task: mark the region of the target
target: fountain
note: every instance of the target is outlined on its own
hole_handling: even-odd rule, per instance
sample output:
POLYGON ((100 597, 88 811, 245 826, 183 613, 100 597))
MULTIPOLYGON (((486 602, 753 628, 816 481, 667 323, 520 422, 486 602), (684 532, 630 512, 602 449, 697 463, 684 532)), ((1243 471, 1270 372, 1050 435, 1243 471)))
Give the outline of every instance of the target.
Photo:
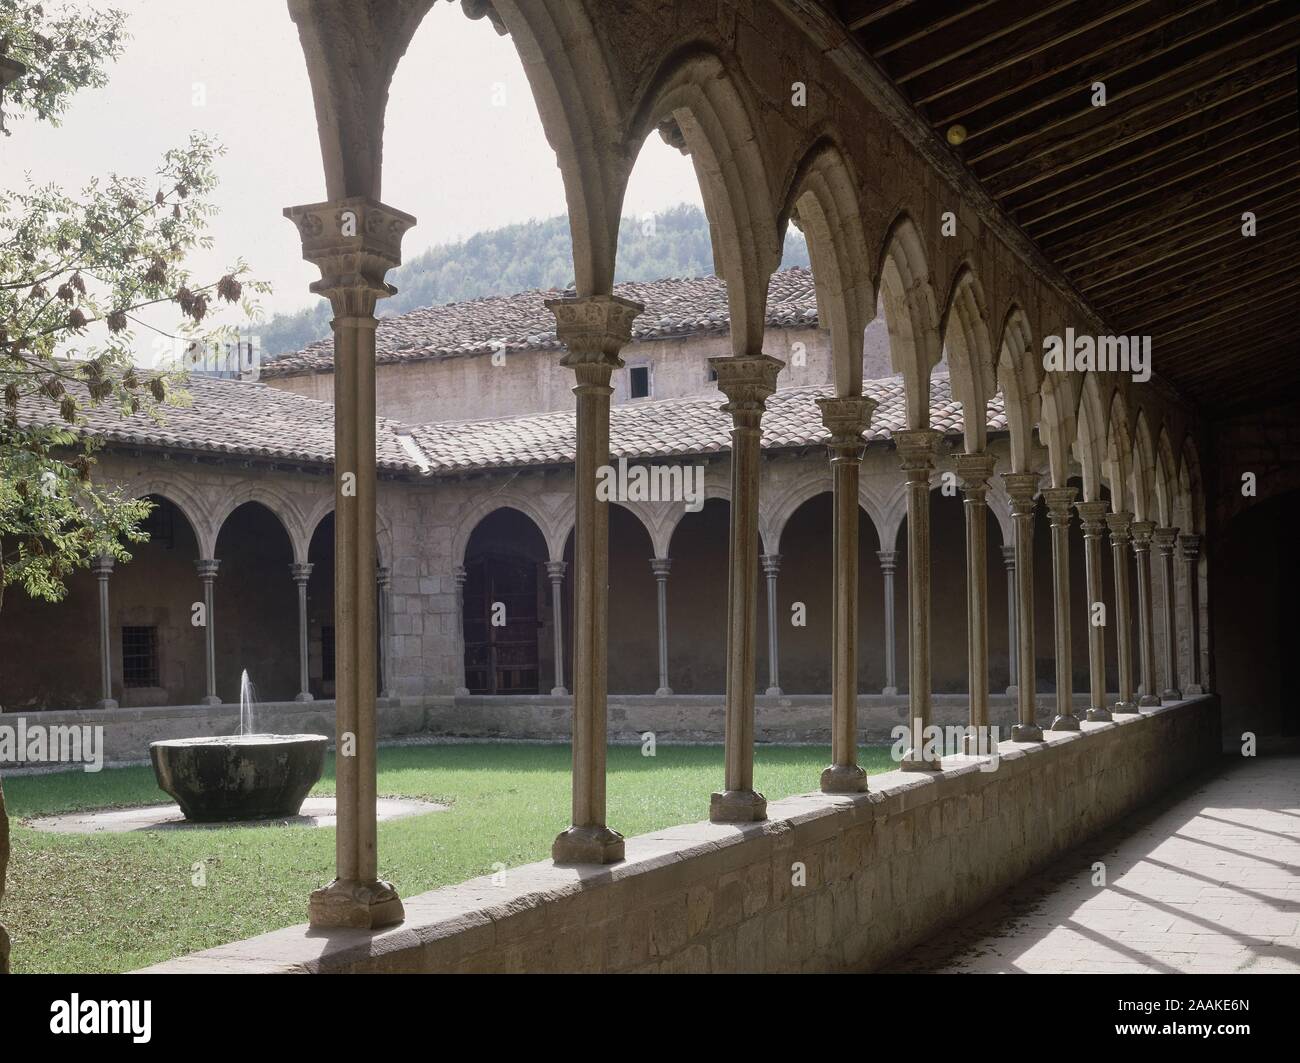
POLYGON ((167 740, 151 743, 150 753, 159 787, 175 799, 188 821, 211 822, 289 817, 298 815, 305 797, 321 776, 328 739, 324 736, 261 734, 254 731, 255 691, 245 670, 241 675, 239 732, 234 735, 167 740))

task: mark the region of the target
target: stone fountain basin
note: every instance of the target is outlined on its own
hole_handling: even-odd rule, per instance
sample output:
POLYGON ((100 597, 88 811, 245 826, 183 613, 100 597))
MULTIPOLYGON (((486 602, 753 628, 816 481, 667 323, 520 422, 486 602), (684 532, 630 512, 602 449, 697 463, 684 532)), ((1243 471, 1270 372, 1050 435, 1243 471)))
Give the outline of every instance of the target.
POLYGON ((175 799, 188 821, 209 822, 297 816, 309 790, 321 778, 328 738, 317 735, 284 735, 262 734, 165 740, 151 743, 150 753, 159 787, 175 799))

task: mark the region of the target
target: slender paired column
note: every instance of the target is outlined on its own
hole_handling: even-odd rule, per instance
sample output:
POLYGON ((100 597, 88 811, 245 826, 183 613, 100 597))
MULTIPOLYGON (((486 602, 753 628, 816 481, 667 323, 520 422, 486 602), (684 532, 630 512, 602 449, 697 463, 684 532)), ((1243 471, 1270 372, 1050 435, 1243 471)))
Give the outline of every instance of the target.
POLYGON ((897 551, 878 551, 877 555, 881 568, 883 580, 884 623, 885 643, 885 669, 886 683, 881 693, 887 696, 896 696, 898 692, 896 676, 896 624, 895 601, 895 577, 898 555, 897 551))
POLYGON ((355 196, 335 201, 287 208, 284 213, 298 227, 305 259, 320 268, 321 280, 310 285, 313 292, 329 299, 333 310, 334 370, 335 588, 335 653, 337 756, 336 771, 336 879, 312 893, 309 910, 314 928, 373 928, 403 921, 405 911, 394 887, 377 876, 377 691, 376 498, 375 309, 377 301, 396 291, 383 280, 388 270, 400 264, 400 239, 416 219, 367 197, 355 196))
POLYGON ((96 709, 113 709, 118 707, 118 703, 112 696, 111 632, 109 602, 109 579, 114 569, 114 558, 109 555, 101 555, 92 562, 92 571, 98 580, 99 604, 98 622, 101 665, 101 698, 96 705, 96 709))
POLYGON ((993 748, 988 732, 989 722, 987 537, 987 500, 988 482, 993 473, 996 459, 992 454, 957 454, 955 462, 964 493, 966 560, 966 582, 969 725, 971 731, 966 740, 966 752, 971 753, 989 753, 993 748))
POLYGON ((1034 472, 1004 473, 1003 479, 1011 505, 1014 535, 1015 561, 1017 655, 1018 659, 1017 692, 1018 723, 1012 728, 1012 740, 1022 742, 1043 741, 1043 732, 1036 722, 1036 680, 1033 581, 1033 546, 1035 499, 1040 476, 1034 472))
POLYGON ((1015 544, 1003 544, 1001 549, 1006 575, 1008 630, 1009 682, 1006 693, 1009 698, 1018 698, 1018 654, 1015 544))
POLYGON ((819 399, 823 423, 831 435, 830 450, 833 487, 833 552, 834 556, 832 634, 832 762, 821 774, 821 791, 829 793, 855 793, 867 790, 866 772, 857 764, 857 683, 859 514, 858 495, 860 466, 865 449, 863 437, 877 402, 862 395, 819 399))
POLYGON ((650 562, 653 574, 656 581, 659 683, 656 696, 671 696, 673 692, 669 684, 668 667, 667 622, 667 582, 671 567, 671 558, 652 558, 650 562))
POLYGON ((1113 707, 1113 714, 1139 714, 1135 695, 1132 653, 1132 627, 1130 599, 1130 557, 1132 514, 1127 512, 1107 514, 1106 523, 1110 531, 1115 588, 1116 634, 1118 665, 1119 699, 1113 707))
POLYGON ((1079 721, 1073 710, 1072 648, 1070 616, 1069 541, 1068 537, 1071 508, 1078 491, 1072 487, 1054 487, 1045 489, 1042 493, 1046 503, 1050 521, 1053 565, 1053 583, 1055 654, 1056 713, 1050 729, 1060 731, 1079 731, 1079 721))
POLYGON ((1138 587, 1138 606, 1140 677, 1142 693, 1138 700, 1138 708, 1159 706, 1160 698, 1155 693, 1155 653, 1150 549, 1155 525, 1152 521, 1134 521, 1131 526, 1138 587))
POLYGON ((925 737, 931 722, 930 571, 930 477, 942 432, 926 428, 897 431, 893 437, 901 458, 901 467, 906 478, 908 533, 909 677, 909 725, 912 730, 912 747, 904 753, 899 769, 905 771, 938 770, 941 766, 939 758, 926 756, 925 737))
POLYGON ((392 696, 390 669, 391 629, 390 617, 391 603, 390 593, 391 579, 391 569, 386 566, 379 566, 376 571, 377 606, 378 612, 378 674, 380 697, 386 699, 392 696))
POLYGON ((1159 553, 1161 569, 1163 645, 1165 687, 1160 694, 1161 700, 1180 700, 1183 696, 1178 687, 1177 640, 1175 625, 1176 617, 1176 594, 1174 556, 1178 535, 1178 528, 1157 528, 1153 533, 1153 543, 1159 553))
POLYGON ((1108 623, 1110 618, 1105 615, 1102 562, 1107 504, 1100 501, 1077 502, 1075 508, 1080 518, 1084 537, 1087 616, 1088 620, 1089 686, 1090 698, 1086 718, 1089 722, 1109 722, 1112 718, 1105 701, 1105 625, 1097 622, 1099 618, 1108 623))
POLYGON ((725 769, 724 790, 711 794, 710 819, 714 822, 748 822, 766 819, 766 799, 754 790, 753 759, 758 558, 759 554, 758 513, 761 448, 761 420, 767 398, 774 392, 781 361, 764 354, 710 358, 720 390, 728 400, 721 409, 732 416, 731 480, 726 691, 725 769))
POLYGON ((779 622, 777 606, 777 585, 781 560, 781 554, 766 554, 759 557, 766 583, 769 678, 769 684, 764 694, 770 696, 782 696, 779 678, 779 622))
POLYGON ((545 562, 547 575, 551 585, 554 665, 554 684, 551 693, 554 697, 568 695, 564 682, 564 652, 562 599, 563 595, 563 582, 567 566, 564 560, 545 562))
POLYGON ((221 562, 216 559, 199 559, 194 562, 203 587, 205 654, 205 694, 200 703, 207 705, 217 705, 222 703, 216 691, 215 650, 214 583, 221 562))
POLYGON ((1198 565, 1201 542, 1201 535, 1179 535, 1180 558, 1186 567, 1187 591, 1187 622, 1189 634, 1190 663, 1187 677, 1190 681, 1185 688, 1186 695, 1199 695, 1204 693, 1201 677, 1200 664, 1199 580, 1198 565))
POLYGON ((643 305, 611 295, 595 295, 581 298, 549 300, 546 304, 556 317, 558 336, 568 349, 560 364, 575 371, 576 408, 574 572, 574 639, 572 761, 572 823, 554 841, 551 854, 556 863, 606 864, 624 859, 624 837, 606 825, 607 665, 609 534, 608 502, 598 498, 597 483, 601 469, 609 465, 609 418, 612 370, 623 365, 618 353, 630 340, 632 323, 643 305))
POLYGON ((458 683, 454 690, 454 695, 458 697, 469 696, 470 692, 465 682, 465 655, 464 624, 465 612, 464 589, 468 571, 462 566, 456 566, 452 572, 455 600, 456 616, 454 644, 456 653, 456 672, 458 683))
POLYGON ((297 587, 298 625, 299 692, 295 697, 296 702, 308 702, 314 700, 310 690, 309 665, 309 642, 307 596, 309 578, 314 566, 310 563, 291 563, 289 567, 291 576, 297 587))

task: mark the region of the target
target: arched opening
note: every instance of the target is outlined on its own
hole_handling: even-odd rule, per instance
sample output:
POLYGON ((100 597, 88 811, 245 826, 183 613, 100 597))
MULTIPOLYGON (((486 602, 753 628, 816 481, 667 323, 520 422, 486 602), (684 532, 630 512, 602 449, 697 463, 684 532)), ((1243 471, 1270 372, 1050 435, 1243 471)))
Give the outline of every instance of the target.
POLYGON ((494 511, 477 524, 466 547, 463 622, 465 653, 465 684, 471 695, 539 694, 543 667, 542 634, 552 610, 542 574, 548 557, 545 538, 535 523, 519 510, 504 508, 494 511))
POLYGON ((297 640, 297 605, 290 569, 294 559, 291 541, 282 521, 260 502, 246 502, 228 514, 216 538, 215 557, 220 562, 214 597, 216 691, 223 702, 239 704, 241 671, 247 671, 261 701, 289 701, 298 693, 297 640))
POLYGON ((699 512, 684 514, 670 539, 671 574, 668 585, 668 624, 669 676, 673 690, 680 694, 717 694, 725 691, 726 667, 727 580, 718 578, 720 559, 726 559, 729 545, 729 502, 717 498, 707 500, 699 512))
MULTIPOLYGON (((652 694, 658 686, 657 608, 656 586, 650 563, 654 550, 650 535, 637 515, 620 505, 609 506, 609 584, 608 689, 611 694, 652 694)), ((669 595, 674 590, 670 574, 669 595)))
MULTIPOLYGON (((782 559, 777 583, 778 663, 782 691, 788 694, 826 694, 831 692, 834 559, 830 546, 833 538, 834 494, 825 491, 804 501, 789 517, 781 533, 779 552, 782 559)), ((881 548, 878 533, 867 512, 858 508, 858 618, 857 679, 859 690, 878 690, 885 684, 882 576, 877 554, 881 548)), ((768 672, 767 639, 759 637, 758 672, 761 685, 768 672)), ((766 581, 761 580, 760 617, 766 617, 766 581)))
MULTIPOLYGON (((960 490, 955 488, 951 494, 943 490, 943 477, 936 477, 930 493, 931 693, 966 693, 969 679, 967 646, 965 534, 965 510, 960 490)), ((909 619, 907 598, 908 576, 908 519, 904 517, 897 532, 898 572, 895 582, 895 604, 898 665, 897 672, 899 692, 908 692, 908 641, 909 619)))

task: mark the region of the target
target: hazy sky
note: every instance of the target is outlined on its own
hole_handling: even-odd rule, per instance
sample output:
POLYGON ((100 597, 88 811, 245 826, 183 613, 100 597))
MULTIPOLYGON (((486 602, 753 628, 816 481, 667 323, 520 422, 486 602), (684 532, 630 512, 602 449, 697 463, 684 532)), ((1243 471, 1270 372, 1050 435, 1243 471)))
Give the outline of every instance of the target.
MULTIPOLYGON (((53 181, 74 192, 96 174, 150 175, 166 149, 184 144, 192 128, 213 133, 229 152, 219 163, 220 184, 214 198, 221 211, 212 224, 213 252, 193 258, 200 276, 213 278, 240 255, 276 290, 262 302, 267 313, 297 309, 315 300, 306 287, 319 273, 302 261, 297 232, 281 214, 282 207, 322 200, 324 187, 313 107, 296 29, 281 0, 115 0, 129 15, 130 42, 104 89, 79 93, 59 129, 27 120, 8 122, 14 135, 0 139, 0 179, 9 189, 21 184, 25 170, 39 183, 53 181)), ((458 4, 439 1, 426 18, 399 67, 391 91, 386 124, 383 199, 420 219, 403 241, 406 259, 425 248, 503 224, 565 213, 562 183, 512 40, 497 36, 486 20, 467 20, 458 4)), ((701 202, 690 161, 651 135, 633 173, 624 212, 638 215, 684 201, 701 202)))

